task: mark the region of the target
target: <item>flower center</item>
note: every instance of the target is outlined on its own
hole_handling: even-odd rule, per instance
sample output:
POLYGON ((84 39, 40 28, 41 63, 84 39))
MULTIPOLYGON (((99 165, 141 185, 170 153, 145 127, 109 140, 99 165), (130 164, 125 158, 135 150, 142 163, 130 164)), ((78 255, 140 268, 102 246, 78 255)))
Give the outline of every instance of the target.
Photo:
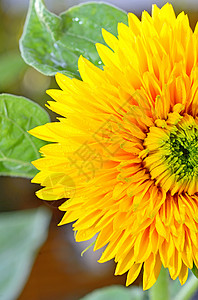
POLYGON ((150 128, 150 130, 145 139, 144 144, 147 156, 143 160, 146 168, 148 169, 151 175, 151 178, 156 180, 156 184, 168 191, 170 190, 172 194, 186 192, 190 195, 198 192, 198 120, 187 114, 182 117, 177 112, 177 118, 172 118, 173 112, 165 123, 165 121, 156 122, 156 126, 150 128))

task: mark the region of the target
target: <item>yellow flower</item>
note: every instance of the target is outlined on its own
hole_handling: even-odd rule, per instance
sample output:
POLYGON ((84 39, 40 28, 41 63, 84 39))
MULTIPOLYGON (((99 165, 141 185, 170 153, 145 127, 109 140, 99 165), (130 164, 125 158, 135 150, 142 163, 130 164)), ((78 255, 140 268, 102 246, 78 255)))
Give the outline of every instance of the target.
POLYGON ((118 23, 118 39, 103 29, 103 37, 109 47, 97 43, 97 50, 104 64, 104 70, 99 69, 83 57, 79 58, 79 70, 82 80, 72 79, 57 73, 56 80, 62 90, 49 90, 48 94, 56 101, 49 101, 49 108, 62 116, 59 121, 35 128, 31 132, 34 136, 52 143, 41 148, 42 158, 33 163, 40 171, 32 181, 45 187, 37 193, 38 197, 47 200, 55 200, 63 198, 70 198, 59 207, 65 213, 60 225, 75 221, 76 241, 88 240, 98 233, 94 250, 107 246, 99 261, 104 262, 114 258, 117 263, 115 275, 128 272, 126 285, 130 285, 137 277, 143 266, 143 288, 148 289, 155 283, 162 265, 168 269, 172 279, 178 278, 183 285, 188 277, 188 268, 192 269, 194 263, 198 268, 198 93, 198 26, 192 31, 189 25, 188 17, 182 12, 176 17, 171 5, 167 4, 160 9, 154 4, 151 17, 145 10, 140 21, 134 14, 129 13, 128 18, 129 26, 118 23))

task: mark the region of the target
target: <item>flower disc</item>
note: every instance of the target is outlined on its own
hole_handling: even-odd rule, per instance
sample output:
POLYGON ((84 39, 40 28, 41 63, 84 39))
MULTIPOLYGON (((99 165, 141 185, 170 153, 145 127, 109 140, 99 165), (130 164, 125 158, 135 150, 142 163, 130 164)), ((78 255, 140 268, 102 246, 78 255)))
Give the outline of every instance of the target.
POLYGON ((167 121, 163 124, 163 128, 156 126, 150 127, 149 132, 144 141, 145 148, 148 150, 148 155, 144 160, 146 169, 147 167, 152 178, 156 180, 155 184, 163 188, 166 192, 170 191, 172 196, 177 193, 180 194, 186 192, 190 195, 195 194, 198 190, 198 121, 189 115, 180 116, 178 115, 177 123, 171 124, 168 117, 167 121))
POLYGON ((131 284, 137 277, 143 266, 143 288, 148 289, 155 283, 162 265, 169 269, 170 277, 174 279, 178 277, 182 285, 187 280, 188 268, 192 269, 194 263, 198 268, 198 163, 198 30, 198 26, 192 31, 187 17, 183 12, 176 17, 171 5, 167 4, 160 9, 154 4, 151 17, 147 12, 143 12, 141 22, 133 13, 128 15, 129 26, 118 24, 118 38, 103 29, 103 37, 108 46, 97 44, 97 50, 104 64, 103 70, 96 67, 83 57, 79 58, 79 70, 82 80, 72 79, 57 73, 56 80, 61 89, 47 91, 55 101, 50 101, 48 107, 62 116, 59 121, 41 126, 31 130, 31 134, 52 143, 41 148, 42 158, 33 163, 40 172, 32 180, 45 187, 36 193, 41 199, 50 200, 67 199, 59 208, 65 213, 60 225, 75 221, 74 226, 76 241, 85 241, 97 234, 94 250, 107 245, 99 262, 103 262, 113 259, 117 262, 115 274, 122 274, 128 271, 127 285, 131 284))

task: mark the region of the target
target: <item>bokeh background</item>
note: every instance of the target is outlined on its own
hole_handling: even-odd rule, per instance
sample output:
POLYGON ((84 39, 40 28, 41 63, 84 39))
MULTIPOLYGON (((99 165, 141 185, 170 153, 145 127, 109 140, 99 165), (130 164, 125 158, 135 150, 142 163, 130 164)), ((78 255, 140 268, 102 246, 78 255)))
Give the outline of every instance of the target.
MULTIPOLYGON (((71 225, 67 225, 60 227, 56 227, 63 214, 57 209, 58 203, 52 205, 47 202, 43 202, 37 198, 34 194, 39 187, 35 185, 31 184, 29 180, 17 178, 0 177, 0 212, 20 210, 37 207, 43 205, 47 206, 52 212, 52 218, 49 230, 48 239, 38 253, 37 257, 27 283, 18 300, 76 300, 93 290, 102 287, 113 284, 125 284, 125 275, 117 277, 113 276, 114 268, 114 263, 110 262, 103 264, 96 263, 101 253, 93 253, 90 248, 83 256, 79 255, 89 245, 85 243, 75 243, 71 225)), ((45 93, 45 89, 57 87, 54 78, 46 77, 24 63, 20 55, 18 43, 23 30, 24 23, 28 7, 29 0, 0 0, 0 92, 11 93, 17 95, 21 95, 33 100, 44 107, 46 102, 49 98, 45 93)), ((149 0, 113 0, 104 2, 113 4, 127 11, 135 12, 140 17, 142 9, 150 12, 152 3, 162 6, 166 1, 158 1, 154 2, 149 0)), ((194 27, 198 19, 198 0, 179 0, 177 1, 170 1, 173 5, 177 14, 183 10, 189 15, 192 28, 194 27)), ((46 0, 45 2, 48 8, 57 14, 67 9, 71 6, 88 1, 72 0, 46 0)), ((141 274, 134 284, 141 284, 141 274)), ((51 119, 55 120, 55 114, 50 112, 51 119)))

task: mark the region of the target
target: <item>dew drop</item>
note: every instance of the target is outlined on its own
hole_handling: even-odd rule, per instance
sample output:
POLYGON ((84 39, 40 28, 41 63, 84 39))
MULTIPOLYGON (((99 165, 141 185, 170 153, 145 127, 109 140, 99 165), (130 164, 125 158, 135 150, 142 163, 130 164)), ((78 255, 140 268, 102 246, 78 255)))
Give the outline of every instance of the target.
POLYGON ((78 19, 80 18, 76 17, 71 20, 78 22, 80 20, 78 19))

